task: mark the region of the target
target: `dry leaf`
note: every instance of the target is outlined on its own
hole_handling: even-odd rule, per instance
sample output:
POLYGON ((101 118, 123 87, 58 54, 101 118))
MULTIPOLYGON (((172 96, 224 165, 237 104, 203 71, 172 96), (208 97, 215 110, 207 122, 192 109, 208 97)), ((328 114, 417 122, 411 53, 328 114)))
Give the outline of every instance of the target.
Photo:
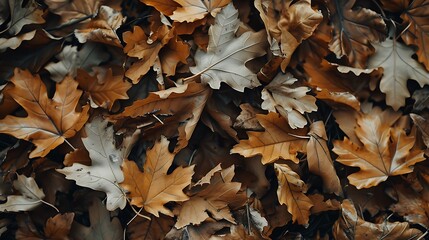
POLYGON ((180 5, 176 2, 173 0, 140 0, 140 1, 149 6, 151 6, 155 8, 157 10, 165 15, 170 16, 180 5))
POLYGON ((204 18, 209 12, 214 18, 220 12, 222 8, 229 4, 232 0, 213 0, 209 1, 205 0, 173 0, 180 5, 176 9, 170 17, 172 20, 180 22, 193 22, 200 19, 204 18))
POLYGON ((45 236, 49 239, 60 239, 67 240, 70 238, 68 237, 74 217, 75 213, 66 213, 64 214, 58 214, 53 217, 52 217, 47 220, 46 225, 44 229, 45 236))
POLYGON ((27 41, 33 39, 36 33, 36 30, 33 31, 19 35, 15 37, 7 38, 0 38, 0 52, 4 52, 5 51, 9 48, 15 50, 13 49, 17 49, 20 46, 23 41, 27 41))
POLYGON ((61 22, 66 23, 74 20, 94 17, 97 12, 99 8, 100 2, 99 0, 45 0, 45 2, 51 12, 60 16, 61 16, 61 22))
POLYGON ((237 38, 235 34, 239 26, 240 22, 238 18, 238 11, 234 8, 233 4, 228 4, 216 17, 215 24, 210 27, 209 32, 209 44, 206 52, 198 49, 194 57, 196 66, 190 68, 191 72, 197 75, 201 75, 201 82, 209 84, 212 89, 219 89, 221 82, 225 82, 234 89, 243 93, 244 88, 253 88, 260 85, 255 74, 246 67, 245 63, 250 60, 265 54, 265 35, 263 31, 255 33, 249 31, 244 33, 237 38))
POLYGON ((7 196, 7 201, 0 205, 0 211, 3 212, 7 211, 11 212, 24 211, 28 211, 33 209, 42 203, 42 199, 46 196, 45 195, 42 189, 38 187, 37 183, 35 181, 33 177, 27 177, 23 175, 17 175, 18 178, 13 183, 14 188, 22 195, 11 195, 7 196))
POLYGON ((173 227, 174 223, 174 219, 170 217, 163 215, 159 215, 161 216, 157 218, 153 217, 149 220, 145 218, 137 217, 128 225, 127 229, 127 233, 130 240, 139 240, 143 239, 152 240, 156 240, 163 239, 166 235, 173 227))
POLYGON ((231 149, 231 153, 238 153, 246 157, 249 157, 257 155, 262 155, 262 163, 267 164, 273 162, 279 158, 292 160, 293 162, 298 163, 298 160, 296 156, 298 152, 305 152, 305 146, 307 141, 304 137, 307 133, 306 129, 298 129, 294 130, 290 128, 286 120, 282 117, 275 113, 270 113, 267 115, 257 114, 256 117, 265 130, 264 132, 247 132, 249 136, 249 140, 240 140, 240 143, 236 145, 231 149))
POLYGON ((18 138, 30 141, 37 146, 30 154, 30 158, 45 156, 53 149, 64 142, 68 138, 74 136, 77 131, 82 127, 88 118, 87 114, 88 108, 84 107, 80 113, 75 110, 82 92, 77 89, 77 82, 69 77, 65 78, 61 83, 57 84, 55 94, 52 99, 48 98, 46 87, 38 75, 33 75, 27 71, 19 69, 15 69, 15 74, 10 81, 14 85, 9 91, 10 96, 26 110, 28 116, 24 118, 9 115, 0 122, 0 132, 9 134, 18 138))
POLYGON ((16 35, 21 31, 24 26, 31 24, 40 24, 45 23, 43 16, 43 10, 39 6, 37 2, 33 0, 26 1, 23 6, 24 0, 8 0, 10 12, 10 20, 7 25, 6 29, 0 32, 0 34, 6 31, 12 35, 16 35))

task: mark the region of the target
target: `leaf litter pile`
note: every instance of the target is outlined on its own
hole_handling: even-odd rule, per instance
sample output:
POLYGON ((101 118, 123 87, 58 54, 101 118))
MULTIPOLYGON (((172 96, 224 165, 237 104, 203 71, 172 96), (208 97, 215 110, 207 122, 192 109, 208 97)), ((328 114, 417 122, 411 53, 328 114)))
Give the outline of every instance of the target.
POLYGON ((428 237, 429 209, 429 0, 179 0, 2 0, 0 4, 0 192, 0 239, 328 239, 424 239, 428 237))

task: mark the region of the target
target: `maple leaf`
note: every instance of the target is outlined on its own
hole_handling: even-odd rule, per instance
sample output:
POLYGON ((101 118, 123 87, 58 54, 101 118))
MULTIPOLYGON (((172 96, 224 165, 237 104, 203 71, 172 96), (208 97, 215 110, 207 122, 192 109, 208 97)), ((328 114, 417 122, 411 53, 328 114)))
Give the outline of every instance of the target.
POLYGON ((265 38, 265 33, 262 31, 256 33, 248 31, 244 33, 239 37, 235 37, 235 33, 239 26, 238 11, 234 8, 233 4, 228 4, 216 17, 215 24, 210 27, 209 32, 209 42, 206 53, 199 48, 194 57, 196 66, 190 68, 191 72, 197 76, 201 75, 201 82, 209 84, 212 89, 219 89, 221 82, 225 82, 234 89, 243 93, 244 88, 253 88, 260 85, 255 74, 245 66, 246 62, 254 58, 264 55, 266 43, 265 38))
POLYGON ((404 7, 406 11, 400 16, 404 21, 403 25, 407 25, 409 23, 402 37, 405 43, 409 45, 415 45, 419 48, 416 53, 419 61, 425 65, 426 68, 429 72, 429 49, 427 43, 429 40, 429 30, 427 27, 428 22, 427 17, 429 14, 428 8, 426 6, 429 2, 426 0, 407 1, 408 6, 404 7))
POLYGON ((288 165, 284 164, 280 164, 274 163, 274 166, 279 184, 277 191, 278 201, 279 199, 280 204, 287 204, 288 212, 292 214, 292 218, 293 222, 297 222, 302 225, 308 225, 309 218, 310 214, 310 209, 313 205, 312 201, 304 194, 307 189, 305 183, 300 179, 299 175, 292 170, 288 165))
POLYGON ((123 75, 119 75, 113 76, 111 68, 109 68, 105 73, 103 69, 98 69, 99 71, 96 76, 92 76, 85 71, 81 69, 77 69, 77 75, 76 79, 79 83, 79 86, 84 90, 89 93, 92 106, 98 107, 102 107, 111 110, 115 101, 121 99, 128 99, 127 91, 131 88, 132 84, 125 80, 124 82, 123 75))
POLYGON ((371 45, 371 43, 385 40, 386 34, 386 26, 380 14, 369 9, 361 7, 353 8, 355 4, 355 0, 340 0, 338 1, 328 1, 328 6, 332 22, 334 27, 333 32, 333 37, 329 45, 329 49, 336 54, 337 59, 346 56, 346 57, 351 65, 355 67, 365 68, 367 58, 374 53, 374 49, 371 45))
POLYGON ((97 198, 92 198, 89 208, 89 220, 91 225, 87 226, 77 223, 73 224, 73 227, 70 235, 72 239, 93 240, 110 240, 121 239, 123 236, 123 232, 121 224, 118 218, 113 216, 109 211, 107 211, 103 203, 97 198))
POLYGON ((18 35, 19 36, 8 38, 0 38, 0 52, 4 52, 5 51, 9 48, 14 50, 15 49, 19 47, 23 41, 27 41, 33 39, 36 33, 36 30, 30 32, 18 35))
POLYGON ((167 150, 169 142, 163 135, 160 141, 155 143, 154 147, 146 151, 146 161, 143 167, 144 172, 140 171, 136 163, 132 161, 124 161, 122 167, 125 178, 120 185, 128 191, 128 196, 131 200, 131 204, 138 207, 142 207, 148 212, 159 218, 159 212, 169 216, 175 216, 163 205, 172 201, 184 201, 190 198, 181 191, 191 183, 194 166, 184 168, 180 167, 176 168, 171 174, 166 174, 173 161, 174 155, 167 150))
POLYGON ((355 134, 362 144, 353 142, 346 138, 342 141, 334 141, 334 147, 333 151, 338 155, 337 161, 348 166, 359 167, 360 171, 352 174, 348 176, 349 182, 359 189, 375 186, 384 181, 390 176, 400 175, 412 172, 412 165, 425 159, 421 150, 413 149, 415 141, 415 136, 411 134, 407 136, 404 130, 399 126, 392 127, 386 119, 396 114, 391 110, 385 110, 383 113, 379 108, 375 108, 370 114, 361 115, 357 120, 357 127, 355 130, 355 134))
POLYGON ((6 31, 12 35, 15 35, 19 33, 25 25, 34 24, 40 24, 45 23, 43 16, 43 10, 39 8, 38 4, 33 0, 27 1, 23 7, 24 0, 9 0, 8 3, 10 11, 10 20, 7 25, 6 29, 0 32, 0 34, 6 31))
POLYGON ((229 4, 232 0, 173 0, 177 3, 181 5, 175 9, 173 13, 170 17, 173 20, 180 22, 192 22, 204 18, 209 12, 214 18, 220 12, 222 8, 229 4))
POLYGON ((86 138, 82 138, 82 141, 89 153, 91 160, 91 166, 87 166, 79 163, 75 163, 71 166, 55 170, 65 175, 67 179, 74 180, 77 185, 90 188, 96 190, 105 192, 107 196, 106 203, 106 207, 110 212, 118 208, 124 209, 126 202, 126 198, 124 190, 118 184, 124 180, 124 175, 120 168, 123 161, 128 155, 134 143, 131 143, 118 149, 115 145, 113 126, 107 127, 107 122, 98 117, 85 125, 86 138))
POLYGON ((154 64, 158 57, 158 54, 162 47, 167 44, 169 40, 173 38, 173 30, 169 29, 166 25, 162 25, 154 32, 150 36, 146 36, 142 28, 134 25, 133 32, 128 31, 123 34, 123 38, 127 45, 124 47, 124 51, 128 56, 138 58, 138 61, 132 64, 128 70, 126 71, 125 75, 131 79, 134 84, 135 84, 139 81, 140 77, 147 73, 154 64))
POLYGON ((289 126, 294 129, 303 127, 307 124, 307 120, 301 115, 307 112, 317 111, 316 100, 313 96, 305 94, 311 90, 306 87, 302 87, 292 85, 299 79, 294 78, 290 73, 284 74, 280 73, 261 91, 261 96, 264 101, 263 101, 260 108, 273 112, 279 112, 284 118, 288 120, 289 126))
POLYGON ((28 211, 33 209, 45 201, 41 200, 45 197, 43 190, 39 188, 34 178, 30 177, 26 177, 23 175, 17 175, 18 178, 13 183, 14 188, 22 194, 20 195, 11 195, 7 196, 7 201, 0 205, 0 212, 9 211, 15 212, 22 211, 28 211))
POLYGON ((407 222, 389 222, 386 220, 381 223, 377 224, 366 221, 359 216, 353 204, 349 199, 345 199, 341 205, 342 210, 340 218, 335 223, 333 231, 335 239, 345 240, 352 239, 402 239, 404 240, 417 238, 423 234, 417 229, 411 228, 407 222))
POLYGON ((55 95, 52 99, 48 99, 46 87, 38 75, 34 76, 26 70, 16 69, 10 83, 14 85, 8 92, 12 98, 24 108, 28 115, 27 117, 17 117, 9 115, 0 121, 0 132, 9 134, 18 138, 31 141, 37 146, 30 154, 30 158, 45 156, 53 149, 64 142, 68 138, 74 136, 77 131, 82 127, 87 120, 88 116, 87 114, 88 108, 84 107, 80 113, 75 110, 82 92, 77 89, 77 82, 68 76, 59 84, 57 84, 55 95))
POLYGON ((257 155, 262 155, 262 163, 267 164, 273 162, 279 158, 292 160, 293 162, 298 163, 298 160, 296 156, 298 152, 304 152, 307 140, 299 137, 300 136, 305 136, 307 132, 306 129, 298 129, 294 130, 290 128, 286 120, 282 117, 275 113, 270 113, 267 115, 257 114, 256 117, 260 124, 264 127, 265 131, 263 132, 247 132, 249 139, 247 140, 240 140, 240 143, 236 145, 231 149, 231 153, 238 153, 246 157, 249 157, 257 155))
POLYGON ((116 30, 120 27, 125 20, 121 13, 107 6, 101 6, 98 12, 97 17, 93 19, 82 28, 84 29, 78 29, 74 31, 76 37, 80 43, 84 43, 90 40, 96 42, 104 43, 109 44, 116 47, 122 47, 121 43, 117 34, 116 35, 116 30))
POLYGON ((342 191, 340 181, 336 173, 327 143, 327 137, 323 121, 318 121, 311 124, 309 134, 310 138, 307 144, 307 160, 310 172, 311 172, 321 177, 323 181, 324 190, 330 193, 334 193, 339 196, 342 191))
POLYGON ((410 94, 407 88, 407 83, 408 79, 414 79, 419 83, 422 88, 424 84, 429 84, 429 73, 424 69, 422 65, 412 58, 414 51, 410 48, 394 40, 389 39, 373 46, 376 48, 376 54, 369 59, 368 66, 370 68, 374 68, 383 67, 383 76, 380 82, 380 90, 386 94, 386 103, 391 106, 396 110, 405 105, 405 98, 409 97, 410 94))
POLYGON ((61 16, 61 22, 66 23, 74 20, 87 18, 91 18, 95 16, 99 8, 100 4, 100 0, 45 0, 45 2, 51 12, 60 16, 61 16))
POLYGON ((220 167, 216 167, 205 176, 201 180, 200 184, 204 184, 206 179, 210 177, 210 183, 203 189, 192 196, 185 202, 181 204, 178 215, 178 219, 175 225, 175 227, 179 229, 188 225, 198 225, 209 218, 208 211, 214 219, 219 220, 224 219, 232 223, 236 223, 229 209, 228 204, 234 201, 238 197, 237 193, 240 189, 242 183, 236 182, 232 182, 234 175, 234 164, 232 166, 226 169, 221 169, 220 167))

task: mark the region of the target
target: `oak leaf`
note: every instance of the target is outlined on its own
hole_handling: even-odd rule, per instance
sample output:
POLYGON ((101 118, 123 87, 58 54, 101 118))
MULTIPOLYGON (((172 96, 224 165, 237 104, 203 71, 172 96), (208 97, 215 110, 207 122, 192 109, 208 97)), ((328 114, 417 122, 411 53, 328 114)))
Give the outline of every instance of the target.
POLYGON ((123 182, 120 184, 124 189, 128 191, 128 196, 131 200, 131 204, 139 207, 143 207, 147 212, 159 217, 159 212, 169 216, 174 216, 171 211, 164 206, 166 203, 174 201, 184 201, 190 199, 182 190, 191 183, 194 166, 184 168, 180 167, 176 168, 171 174, 166 174, 173 161, 174 154, 170 153, 168 149, 169 142, 163 135, 160 141, 155 143, 154 147, 146 151, 146 161, 143 167, 143 172, 140 171, 136 163, 132 161, 125 161, 122 165, 123 172, 125 177, 123 182))
POLYGON ((381 15, 374 11, 367 8, 359 7, 354 8, 356 0, 340 0, 338 1, 328 1, 328 6, 333 24, 334 28, 333 33, 333 37, 329 45, 329 49, 334 52, 337 58, 346 57, 351 65, 355 67, 365 68, 366 64, 367 58, 374 53, 374 49, 370 44, 384 40, 386 36, 386 26, 381 15))
POLYGON ((228 204, 238 197, 237 193, 240 189, 242 183, 236 182, 232 182, 234 175, 234 164, 232 166, 226 169, 214 168, 215 173, 209 172, 203 179, 209 178, 207 176, 213 175, 210 180, 210 184, 206 185, 202 190, 193 195, 186 202, 182 203, 178 215, 178 219, 175 225, 175 227, 179 229, 188 225, 198 225, 209 218, 208 212, 215 220, 220 220, 224 219, 232 223, 236 223, 229 209, 228 204))
POLYGON ((313 173, 321 177, 323 181, 323 186, 325 191, 330 193, 334 193, 339 196, 342 192, 340 181, 336 173, 327 143, 327 137, 323 121, 318 121, 311 124, 309 134, 310 138, 307 144, 307 159, 309 170, 313 173))
POLYGON ((342 141, 334 141, 334 147, 333 151, 338 155, 337 161, 348 166, 359 167, 360 171, 352 174, 348 176, 349 182, 359 189, 375 186, 384 181, 390 176, 400 175, 412 172, 415 163, 425 160, 422 151, 413 148, 416 139, 414 134, 406 135, 405 131, 399 126, 392 126, 385 120, 393 117, 396 113, 389 109, 382 112, 376 107, 371 113, 361 115, 357 120, 357 126, 355 130, 355 134, 361 143, 355 143, 346 138, 342 141))
POLYGON ((8 211, 12 212, 25 211, 29 211, 33 209, 42 203, 45 196, 43 189, 39 188, 35 180, 31 177, 27 177, 23 175, 17 175, 18 178, 13 183, 14 188, 22 195, 11 195, 7 196, 7 201, 0 205, 0 212, 8 211))
POLYGON ((416 239, 423 234, 417 229, 411 228, 407 222, 390 222, 386 220, 379 224, 368 222, 366 221, 359 216, 351 200, 345 199, 341 205, 342 211, 339 219, 335 223, 333 231, 334 238, 339 240, 358 239, 404 239, 402 240, 411 239, 416 239))
POLYGON ((19 33, 25 25, 34 24, 40 24, 45 23, 43 16, 43 10, 39 8, 38 4, 35 0, 26 1, 23 6, 24 0, 8 0, 10 13, 10 20, 7 25, 6 29, 0 32, 0 34, 6 31, 8 31, 11 35, 15 35, 19 33))
POLYGON ((115 101, 122 99, 128 99, 127 91, 131 88, 132 84, 127 81, 123 79, 123 75, 117 75, 113 76, 112 70, 110 68, 106 71, 100 68, 96 76, 92 76, 85 71, 81 69, 77 69, 77 75, 76 79, 79 83, 79 86, 84 90, 90 95, 91 105, 96 108, 97 107, 102 107, 111 110, 115 101))
POLYGON ((38 75, 33 76, 30 72, 19 69, 15 69, 15 74, 10 81, 14 85, 9 91, 10 96, 26 110, 28 117, 17 117, 9 115, 0 122, 0 132, 9 134, 18 138, 26 140, 30 140, 37 146, 30 154, 30 158, 45 156, 53 149, 64 142, 68 138, 74 136, 77 131, 81 129, 88 117, 87 114, 88 108, 84 107, 80 113, 75 110, 78 104, 82 91, 77 89, 77 82, 70 77, 66 77, 61 83, 57 84, 55 94, 52 100, 48 98, 46 87, 38 75))
POLYGON ((256 117, 260 124, 264 127, 265 131, 263 132, 247 132, 249 136, 249 140, 240 140, 240 143, 236 145, 232 148, 231 153, 238 153, 246 157, 249 157, 257 155, 262 155, 262 163, 267 164, 273 162, 279 158, 292 160, 293 162, 298 163, 298 160, 296 156, 298 152, 305 152, 305 148, 307 140, 299 136, 305 136, 307 132, 306 129, 298 129, 294 130, 290 128, 286 120, 281 116, 276 113, 270 113, 267 115, 257 114, 256 117))
POLYGON ((369 59, 368 66, 370 68, 374 68, 383 67, 383 76, 380 82, 380 90, 386 94, 386 103, 391 106, 396 110, 405 105, 405 98, 409 97, 410 94, 407 88, 407 82, 409 78, 417 81, 422 88, 424 84, 429 84, 429 74, 421 64, 412 58, 414 51, 410 48, 394 40, 388 39, 386 41, 373 45, 376 49, 376 54, 369 59))
POLYGON ((310 214, 310 209, 313 205, 312 201, 304 194, 307 190, 305 183, 300 179, 299 175, 292 170, 288 165, 284 164, 280 164, 274 163, 274 168, 276 172, 277 178, 279 185, 277 190, 277 194, 280 204, 287 204, 288 212, 292 214, 292 221, 302 225, 308 225, 309 218, 310 214))
POLYGON ((173 0, 177 3, 181 5, 175 9, 170 18, 175 21, 182 22, 186 21, 187 22, 193 22, 200 19, 204 18, 209 12, 214 18, 220 12, 222 8, 229 4, 232 0, 213 0, 209 1, 205 0, 173 0))
POLYGON ((260 108, 273 112, 278 112, 287 120, 290 127, 294 129, 303 127, 307 124, 307 120, 302 115, 302 114, 318 110, 317 109, 315 97, 306 94, 310 89, 306 87, 293 85, 298 80, 289 73, 285 74, 279 73, 262 91, 261 93, 263 101, 260 108))
POLYGON ((243 93, 244 88, 253 88, 260 85, 255 73, 249 70, 245 65, 246 62, 257 57, 264 55, 266 43, 265 38, 265 33, 262 31, 256 33, 248 31, 237 37, 235 35, 240 23, 238 16, 238 11, 234 8, 233 4, 228 4, 216 17, 215 24, 210 27, 209 32, 209 44, 206 52, 200 49, 196 52, 194 58, 196 66, 190 68, 191 72, 196 75, 201 75, 201 82, 209 84, 212 89, 219 89, 221 82, 225 82, 234 89, 243 93))
POLYGON ((99 191, 105 192, 107 196, 106 203, 106 207, 110 212, 118 208, 123 209, 126 204, 126 197, 123 189, 119 185, 124 179, 124 175, 120 168, 123 161, 128 155, 134 143, 131 143, 118 149, 115 145, 113 126, 107 127, 107 122, 98 117, 85 125, 86 138, 82 138, 82 141, 89 153, 91 160, 91 166, 84 165, 79 163, 75 163, 71 166, 56 170, 65 175, 66 179, 75 180, 77 185, 90 188, 99 191))

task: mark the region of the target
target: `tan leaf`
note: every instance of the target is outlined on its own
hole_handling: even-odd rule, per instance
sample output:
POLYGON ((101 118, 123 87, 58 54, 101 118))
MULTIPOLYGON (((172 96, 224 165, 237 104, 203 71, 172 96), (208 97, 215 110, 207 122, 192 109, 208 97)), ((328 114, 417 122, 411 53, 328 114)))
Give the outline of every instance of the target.
POLYGON ((10 20, 7 25, 6 29, 0 32, 0 34, 6 31, 8 31, 11 35, 15 35, 19 33, 25 25, 34 24, 40 24, 45 23, 43 16, 43 10, 39 6, 37 2, 33 0, 27 1, 23 4, 25 0, 9 0, 10 20))
POLYGON ((303 128, 308 122, 302 114, 318 110, 315 101, 316 103, 316 98, 310 95, 306 94, 310 89, 306 87, 293 85, 298 79, 294 78, 290 73, 285 74, 279 73, 262 91, 261 93, 263 101, 260 108, 273 112, 278 112, 287 120, 290 127, 294 129, 297 128, 303 128))
POLYGON ((79 86, 89 94, 92 105, 96 107, 102 107, 111 110, 115 101, 122 99, 128 99, 127 91, 131 88, 132 84, 127 81, 123 79, 123 75, 119 75, 113 76, 112 71, 110 68, 104 73, 104 69, 100 68, 98 73, 96 76, 92 76, 82 69, 78 69, 77 74, 76 80, 79 82, 79 86))
POLYGON ((154 8, 165 15, 169 16, 173 14, 173 13, 180 5, 176 2, 173 0, 140 0, 140 1, 149 6, 155 7, 154 8))
POLYGON ((240 140, 240 143, 234 146, 230 153, 238 153, 246 157, 249 157, 257 155, 262 155, 262 163, 267 164, 273 162, 279 158, 291 160, 296 163, 299 161, 296 156, 298 152, 305 152, 305 145, 307 144, 307 140, 299 137, 300 136, 306 136, 308 130, 304 129, 298 129, 294 130, 289 127, 289 125, 285 119, 276 113, 270 113, 267 115, 257 114, 256 117, 265 130, 264 132, 247 132, 249 136, 249 140, 240 140))
POLYGON ((337 220, 334 226, 333 233, 335 239, 343 240, 356 239, 404 239, 402 240, 411 239, 418 239, 422 234, 420 230, 413 228, 411 228, 407 222, 390 222, 386 220, 381 223, 377 224, 366 221, 360 217, 359 217, 355 208, 350 200, 346 199, 341 205, 342 209, 340 219, 337 220))
POLYGON ((63 214, 58 214, 53 217, 52 217, 47 220, 45 228, 44 227, 45 236, 50 239, 61 239, 66 240, 70 238, 68 237, 74 217, 75 213, 65 213, 63 214))
POLYGON ((122 46, 116 31, 122 24, 125 20, 121 13, 107 6, 101 6, 98 12, 97 17, 93 19, 82 28, 74 31, 76 37, 80 43, 84 43, 89 40, 91 41, 103 43, 122 48, 122 46))
POLYGON ((232 166, 214 174, 209 183, 205 188, 194 195, 188 200, 181 204, 180 210, 178 215, 178 219, 175 225, 176 228, 181 228, 191 224, 193 225, 197 225, 209 218, 208 211, 214 219, 219 220, 224 219, 232 223, 236 223, 228 206, 237 196, 237 193, 240 189, 242 183, 236 182, 232 182, 232 178, 234 177, 234 164, 232 166))
POLYGON ((33 209, 42 203, 42 200, 45 196, 43 189, 39 188, 35 180, 31 177, 27 177, 23 175, 17 175, 18 178, 13 183, 14 188, 22 195, 11 195, 7 196, 7 201, 0 205, 0 212, 8 211, 13 212, 24 211, 28 211, 33 209))
POLYGON ((313 173, 321 177, 323 181, 323 186, 325 191, 329 193, 334 193, 338 195, 342 194, 342 190, 341 186, 340 181, 336 173, 327 143, 327 137, 323 121, 318 121, 311 124, 309 134, 310 138, 307 144, 307 159, 309 170, 313 173))
POLYGON ((9 115, 0 122, 0 132, 9 134, 18 138, 26 140, 31 140, 37 147, 31 152, 30 158, 45 156, 53 149, 64 142, 68 138, 74 136, 77 131, 83 126, 88 117, 87 113, 88 109, 86 106, 80 113, 75 110, 82 92, 77 89, 77 82, 68 76, 64 81, 57 85, 55 94, 52 100, 48 98, 46 87, 38 75, 33 76, 30 72, 18 69, 15 69, 15 74, 10 81, 15 86, 9 90, 10 96, 26 110, 28 116, 24 118, 9 115))
POLYGON ((180 167, 176 168, 171 174, 166 174, 173 161, 174 155, 168 151, 168 146, 169 142, 166 138, 162 136, 160 141, 155 143, 154 147, 146 151, 146 161, 143 167, 144 172, 141 172, 135 162, 126 160, 122 165, 123 172, 125 177, 124 181, 120 185, 129 192, 128 196, 131 200, 131 204, 139 207, 143 207, 148 212, 159 218, 159 212, 173 217, 173 213, 163 205, 172 201, 184 201, 190 199, 182 190, 191 183, 193 172, 193 166, 184 168, 180 167))
POLYGON ((429 127, 428 120, 419 115, 411 113, 410 116, 414 123, 418 128, 420 131, 422 135, 423 141, 428 149, 429 147, 429 127))
POLYGON ((376 49, 376 54, 369 59, 368 66, 370 68, 374 68, 383 67, 383 76, 380 82, 380 90, 386 94, 386 103, 391 106, 396 110, 405 105, 405 99, 410 96, 410 94, 407 88, 407 82, 409 78, 417 81, 422 88, 424 84, 429 84, 429 74, 422 65, 412 58, 414 51, 410 48, 396 41, 389 39, 385 41, 374 45, 376 49))
POLYGON ((375 186, 384 181, 390 176, 400 175, 412 172, 415 163, 425 160, 422 151, 413 148, 416 139, 414 134, 406 135, 405 131, 399 126, 392 126, 385 119, 394 118, 398 114, 389 109, 382 112, 377 107, 370 114, 364 114, 357 119, 357 126, 355 130, 356 135, 362 144, 352 142, 346 137, 343 142, 338 140, 334 141, 334 147, 333 151, 338 155, 337 161, 348 166, 359 167, 360 171, 352 174, 348 176, 349 182, 359 189, 375 186))
POLYGON ((170 17, 172 20, 180 22, 192 22, 204 18, 209 12, 214 18, 220 12, 222 8, 229 4, 232 0, 214 0, 210 1, 202 0, 173 0, 177 3, 180 4, 170 17))
POLYGON ((239 26, 240 22, 238 18, 238 11, 234 8, 233 4, 228 4, 217 16, 215 20, 215 24, 210 27, 209 32, 209 44, 206 52, 198 48, 194 58, 196 66, 190 68, 191 72, 197 76, 201 74, 201 82, 209 84, 212 89, 220 89, 221 82, 225 82, 234 89, 243 93, 244 88, 253 88, 260 85, 256 75, 245 66, 245 62, 265 54, 265 47, 266 43, 264 31, 256 32, 247 31, 237 38, 235 34, 239 26))
POLYGON ((328 6, 332 22, 334 27, 333 34, 333 38, 329 45, 329 49, 336 54, 337 58, 346 57, 351 65, 355 67, 364 68, 366 67, 367 58, 374 53, 374 49, 370 44, 384 40, 386 36, 386 26, 381 15, 374 11, 363 7, 354 7, 355 3, 355 0, 341 0, 339 1, 329 1, 328 6))
POLYGON ((9 48, 14 50, 20 46, 23 41, 27 41, 33 39, 36 33, 36 30, 33 31, 19 35, 15 37, 7 38, 0 38, 0 52, 4 52, 5 51, 9 48))
POLYGON ((159 53, 159 57, 161 61, 161 65, 163 73, 167 76, 171 76, 175 75, 176 71, 176 66, 180 63, 187 64, 187 59, 190 53, 190 48, 188 44, 178 39, 177 35, 170 39, 168 43, 159 53))
POLYGON ((100 0, 46 0, 45 2, 51 12, 60 16, 61 16, 61 22, 64 23, 71 22, 69 21, 85 18, 89 18, 94 17, 98 10, 100 5, 100 0))
POLYGON ((235 122, 234 123, 233 127, 237 128, 241 128, 247 130, 257 131, 261 131, 265 129, 259 124, 259 123, 256 117, 256 113, 261 113, 263 112, 258 112, 250 104, 246 103, 240 105, 241 111, 240 115, 237 117, 235 122))
POLYGON ((152 240, 164 239, 166 235, 173 227, 174 223, 174 219, 170 217, 164 215, 160 215, 160 217, 153 217, 149 220, 145 218, 137 217, 128 225, 127 229, 127 233, 130 240, 139 240, 143 239, 152 240))
POLYGON ((310 214, 310 209, 313 205, 312 201, 304 194, 306 192, 307 188, 304 182, 300 179, 299 175, 292 170, 288 165, 284 164, 280 164, 274 163, 274 166, 279 184, 277 191, 278 201, 279 199, 280 204, 287 204, 288 212, 292 214, 292 218, 293 222, 297 222, 302 225, 308 225, 309 218, 310 214))

